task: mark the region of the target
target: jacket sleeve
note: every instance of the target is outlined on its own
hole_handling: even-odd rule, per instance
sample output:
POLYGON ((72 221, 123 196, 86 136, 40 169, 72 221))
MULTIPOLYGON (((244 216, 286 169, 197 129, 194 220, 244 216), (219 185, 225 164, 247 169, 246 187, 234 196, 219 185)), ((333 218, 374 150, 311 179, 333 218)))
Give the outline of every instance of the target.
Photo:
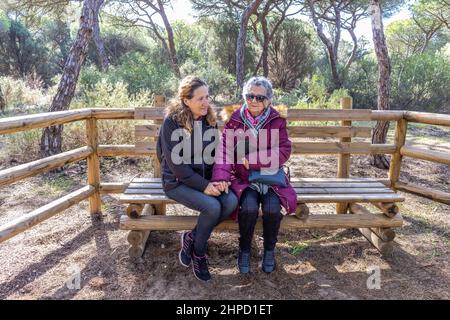
MULTIPOLYGON (((278 157, 279 167, 285 164, 288 160, 291 154, 292 150, 292 144, 288 136, 286 119, 281 118, 280 125, 270 129, 278 129, 279 135, 279 142, 278 146, 272 147, 268 146, 267 155, 270 160, 273 157, 278 157)), ((262 163, 260 157, 258 156, 258 152, 254 152, 247 155, 246 157, 249 161, 250 159, 249 170, 260 170, 263 168, 267 168, 271 167, 271 163, 262 163)))
MULTIPOLYGON (((229 138, 228 134, 230 133, 231 128, 228 122, 224 127, 222 134, 221 140, 218 145, 216 152, 215 163, 213 169, 212 177, 211 181, 230 181, 232 176, 231 172, 233 167, 233 163, 231 161, 232 157, 234 157, 234 145, 227 145, 227 138, 229 138), (227 148, 229 149, 227 157, 227 148), (233 152, 231 155, 230 152, 233 152)), ((234 139, 232 141, 228 141, 234 144, 234 139)))
POLYGON ((171 137, 174 130, 178 129, 178 127, 172 118, 167 117, 162 125, 160 133, 161 137, 161 147, 163 155, 170 170, 175 176, 178 180, 186 185, 202 192, 204 191, 209 183, 209 181, 194 171, 191 165, 182 163, 180 164, 175 164, 172 160, 172 151, 175 146, 181 142, 177 141, 172 141, 171 137))

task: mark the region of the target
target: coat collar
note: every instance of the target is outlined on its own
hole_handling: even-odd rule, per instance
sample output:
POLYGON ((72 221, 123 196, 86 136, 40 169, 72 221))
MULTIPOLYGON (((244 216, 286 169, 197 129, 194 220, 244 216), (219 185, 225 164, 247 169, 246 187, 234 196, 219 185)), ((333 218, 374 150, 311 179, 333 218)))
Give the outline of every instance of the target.
MULTIPOLYGON (((281 117, 280 113, 271 106, 270 109, 270 113, 268 118, 266 121, 266 125, 271 121, 274 119, 281 117)), ((234 111, 232 115, 231 116, 230 120, 233 121, 239 122, 243 124, 243 122, 240 116, 240 111, 242 107, 241 105, 241 107, 234 111)))

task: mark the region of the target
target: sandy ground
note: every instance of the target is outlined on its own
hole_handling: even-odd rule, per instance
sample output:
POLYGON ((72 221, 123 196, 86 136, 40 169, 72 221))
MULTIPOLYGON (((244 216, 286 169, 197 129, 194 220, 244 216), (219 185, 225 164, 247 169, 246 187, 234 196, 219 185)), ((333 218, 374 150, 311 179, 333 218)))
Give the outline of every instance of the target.
MULTIPOLYGON (((118 221, 125 208, 117 202, 118 195, 103 195, 103 216, 91 219, 88 210, 88 202, 84 201, 0 245, 0 299, 450 299, 450 235, 449 228, 450 206, 412 195, 401 193, 407 200, 399 205, 405 225, 397 231, 393 256, 384 258, 355 230, 280 232, 277 248, 278 269, 269 276, 258 269, 263 241, 259 233, 255 235, 252 256, 252 274, 240 275, 236 267, 238 233, 214 233, 209 244, 209 257, 213 279, 208 283, 201 283, 193 277, 192 271, 181 266, 177 260, 180 232, 151 232, 148 243, 143 259, 133 260, 128 257, 127 232, 118 229, 118 221), (378 289, 372 278, 379 271, 381 281, 378 289)), ((0 189, 0 225, 85 185, 85 164, 68 166, 63 173, 50 173, 28 179, 0 189)), ((405 158, 400 179, 450 192, 449 166, 405 158)), ((312 177, 335 176, 336 157, 294 157, 289 161, 293 176, 312 177)), ((137 174, 151 174, 151 169, 147 161, 121 160, 102 160, 102 181, 126 181, 137 174)), ((367 157, 354 156, 352 160, 352 176, 387 178, 387 172, 369 166, 367 157)), ((437 133, 436 147, 431 141, 415 141, 432 148, 450 149, 446 143, 442 143, 441 133, 437 133)), ((311 205, 312 213, 334 212, 334 205, 311 205)), ((168 214, 184 214, 187 210, 180 205, 168 206, 168 214)))

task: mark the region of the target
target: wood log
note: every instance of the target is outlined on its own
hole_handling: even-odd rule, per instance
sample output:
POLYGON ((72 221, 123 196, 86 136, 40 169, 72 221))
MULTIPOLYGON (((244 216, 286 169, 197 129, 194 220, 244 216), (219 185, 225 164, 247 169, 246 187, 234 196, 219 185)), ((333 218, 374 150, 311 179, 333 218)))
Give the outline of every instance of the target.
MULTIPOLYGON (((294 216, 286 216, 282 219, 281 226, 284 229, 288 229, 292 230, 299 229, 329 229, 352 228, 366 228, 379 227, 386 228, 401 227, 403 222, 402 218, 400 214, 391 219, 381 214, 336 215, 314 214, 303 220, 299 219, 294 216)), ((120 229, 127 230, 189 230, 193 228, 197 222, 198 216, 176 216, 158 215, 142 217, 135 219, 131 218, 126 215, 122 215, 120 222, 120 229)), ((220 230, 238 230, 238 224, 231 219, 223 221, 216 227, 220 230)), ((258 219, 256 229, 262 230, 262 220, 258 219)))
POLYGON ((433 200, 439 202, 446 204, 450 204, 450 193, 440 191, 415 185, 413 185, 406 183, 401 182, 397 182, 395 186, 398 190, 407 192, 428 198, 433 200))
POLYGON ((93 150, 91 147, 86 146, 80 148, 65 152, 55 155, 10 168, 6 169, 0 171, 0 187, 38 174, 44 172, 51 170, 51 169, 60 167, 70 163, 85 159, 92 154, 93 150))
MULTIPOLYGON (((395 238, 395 231, 389 228, 385 228, 371 227, 373 228, 369 228, 371 232, 375 233, 379 238, 386 242, 391 241, 395 238)), ((361 205, 359 204, 354 203, 350 204, 350 212, 354 214, 371 214, 371 212, 361 205)))
POLYGON ((383 256, 388 256, 392 255, 393 249, 393 243, 392 241, 386 242, 381 239, 373 232, 370 229, 366 228, 360 228, 358 229, 361 233, 383 256))
POLYGON ((397 121, 404 118, 404 111, 383 110, 372 110, 371 121, 397 121))
POLYGON ((121 119, 134 119, 135 113, 135 109, 133 108, 92 108, 92 117, 96 119, 118 120, 121 119))
MULTIPOLYGON (((128 241, 131 245, 128 252, 129 252, 130 257, 135 258, 141 257, 145 251, 148 238, 150 234, 150 230, 131 230, 127 238, 128 241)), ((146 204, 142 211, 142 216, 149 216, 154 215, 155 211, 153 205, 146 204)))
POLYGON ((386 216, 391 218, 398 214, 399 210, 398 206, 394 203, 381 203, 373 202, 372 204, 382 211, 386 216))
POLYGON ((97 119, 88 119, 86 122, 87 144, 92 149, 92 153, 88 156, 87 160, 88 170, 88 184, 94 186, 97 191, 91 195, 89 199, 90 207, 90 211, 91 215, 97 214, 101 214, 101 198, 99 189, 100 187, 100 169, 99 158, 97 152, 98 140, 97 119))
POLYGON ((153 154, 144 149, 141 153, 138 149, 137 151, 135 145, 99 145, 98 148, 98 152, 99 156, 104 157, 125 156, 146 156, 149 154, 153 154))
POLYGON ((303 109, 289 108, 287 117, 289 121, 342 121, 346 120, 363 121, 370 121, 372 116, 372 110, 366 109, 345 110, 333 109, 334 110, 326 109, 303 109))
MULTIPOLYGON (((133 246, 138 246, 146 241, 146 237, 145 230, 131 230, 127 237, 128 242, 133 246)), ((142 216, 150 216, 154 214, 155 213, 154 208, 151 204, 146 204, 141 212, 142 216)))
POLYGON ((290 137, 308 137, 331 138, 354 137, 362 137, 367 138, 371 137, 371 127, 363 127, 341 126, 288 126, 288 132, 290 137))
MULTIPOLYGON (((395 152, 396 148, 394 144, 372 144, 364 142, 354 142, 349 144, 345 144, 338 142, 293 142, 293 154, 316 155, 322 155, 346 153, 355 154, 391 154, 395 152)), ((143 156, 156 154, 156 145, 152 142, 142 142, 135 145, 100 145, 98 149, 99 156, 143 156)))
POLYGON ((317 155, 338 154, 342 153, 355 154, 390 154, 394 153, 396 149, 395 145, 387 144, 371 144, 368 142, 352 142, 348 143, 338 142, 293 142, 293 154, 310 154, 317 155))
POLYGON ((404 146, 406 138, 407 128, 407 121, 403 119, 397 121, 395 132, 394 141, 396 148, 396 152, 392 155, 389 170, 389 178, 393 187, 399 179, 401 167, 402 156, 400 150, 404 146))
POLYGON ((148 238, 150 234, 150 230, 144 230, 140 231, 131 231, 130 233, 132 232, 141 233, 141 241, 139 244, 135 245, 131 245, 128 251, 130 257, 133 258, 137 258, 142 257, 145 251, 146 247, 146 243, 148 238))
POLYGON ((130 203, 126 210, 127 215, 132 218, 138 218, 141 214, 144 208, 144 204, 140 203, 130 203))
POLYGON ((163 120, 165 115, 165 107, 145 107, 141 108, 135 108, 135 120, 163 120))
POLYGON ((50 203, 28 213, 23 215, 16 219, 1 226, 0 227, 0 243, 28 229, 49 218, 89 197, 95 192, 95 188, 92 186, 86 186, 79 189, 50 203))
POLYGON ((79 109, 77 110, 73 110, 52 112, 5 118, 0 120, 0 134, 12 133, 34 129, 41 128, 87 119, 91 117, 91 109, 79 109))
MULTIPOLYGON (((354 202, 401 202, 405 200, 403 196, 395 193, 368 194, 297 194, 297 201, 305 203, 331 203, 354 202)), ((166 204, 176 203, 164 194, 122 194, 119 198, 119 203, 137 203, 166 204)))
POLYGON ((445 114, 429 113, 423 112, 405 111, 404 116, 404 117, 407 121, 428 124, 437 125, 450 126, 450 115, 445 114))
POLYGON ((295 215, 298 219, 300 219, 304 220, 308 218, 309 214, 310 211, 308 206, 304 203, 298 203, 297 206, 296 210, 295 215))
MULTIPOLYGON (((383 193, 390 194, 394 194, 394 192, 387 188, 331 188, 297 188, 293 187, 297 194, 304 196, 308 194, 321 194, 325 195, 344 194, 379 194, 383 193)), ((156 195, 165 193, 160 184, 158 187, 150 188, 141 188, 130 186, 127 189, 124 193, 127 194, 151 194, 156 195)))
POLYGON ((403 146, 400 151, 401 155, 410 157, 418 159, 436 162, 444 164, 450 165, 450 153, 441 152, 429 150, 425 150, 420 148, 409 147, 403 146))
MULTIPOLYGON (((338 159, 337 178, 348 178, 350 173, 349 174, 350 168, 350 153, 342 153, 338 155, 338 159)), ((340 101, 340 105, 342 110, 348 110, 352 109, 352 97, 343 97, 340 101)), ((341 203, 336 203, 336 214, 342 214, 347 213, 348 209, 348 203, 345 202, 341 203)), ((351 137, 343 137, 345 138, 340 138, 340 142, 345 143, 351 143, 351 137)), ((341 124, 343 126, 351 126, 353 122, 349 121, 342 121, 341 124)))
POLYGON ((124 193, 127 188, 129 184, 125 182, 113 182, 109 183, 100 183, 100 187, 99 189, 101 194, 109 194, 124 193))
MULTIPOLYGON (((359 178, 355 177, 347 178, 334 178, 336 177, 330 178, 302 178, 292 177, 291 183, 299 183, 312 184, 305 187, 313 186, 312 187, 316 186, 316 184, 321 183, 327 184, 330 183, 341 183, 335 187, 341 187, 344 182, 346 187, 348 183, 382 183, 389 182, 389 180, 376 178, 359 178)), ((161 183, 161 178, 147 177, 142 177, 138 178, 134 178, 131 183, 154 183, 158 182, 161 183)))

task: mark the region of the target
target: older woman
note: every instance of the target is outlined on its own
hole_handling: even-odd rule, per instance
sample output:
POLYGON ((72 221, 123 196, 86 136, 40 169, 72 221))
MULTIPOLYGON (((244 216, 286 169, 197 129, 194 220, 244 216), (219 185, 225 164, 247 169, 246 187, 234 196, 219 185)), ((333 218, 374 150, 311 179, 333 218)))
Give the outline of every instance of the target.
POLYGON ((285 207, 286 213, 294 213, 296 208, 296 195, 284 172, 279 170, 289 158, 291 151, 291 143, 288 137, 286 120, 272 107, 273 91, 271 83, 265 77, 252 77, 245 85, 243 89, 244 104, 231 115, 231 119, 227 122, 222 135, 222 147, 213 170, 212 181, 218 182, 220 186, 225 186, 227 182, 231 182, 231 188, 239 198, 239 207, 234 214, 238 221, 240 234, 239 243, 238 266, 241 273, 250 273, 250 257, 251 243, 260 207, 262 207, 264 250, 262 261, 262 270, 268 274, 276 268, 275 255, 275 247, 282 217, 281 207, 285 207), (274 166, 278 174, 271 179, 267 179, 270 183, 263 180, 254 180, 250 178, 274 166), (242 136, 253 138, 253 142, 245 143, 238 138, 242 136), (239 154, 240 144, 246 149, 242 160, 239 154), (263 161, 264 155, 269 157, 268 161, 263 161), (275 182, 279 178, 281 173, 281 181, 275 182))
POLYGON ((157 145, 157 154, 161 164, 163 188, 168 197, 192 209, 200 212, 196 225, 193 230, 182 234, 181 239, 181 249, 179 253, 179 262, 187 268, 193 260, 192 266, 194 274, 199 280, 208 281, 211 277, 209 272, 206 253, 207 243, 214 227, 231 214, 237 206, 237 198, 232 192, 228 192, 228 185, 210 182, 214 157, 209 161, 205 159, 203 151, 210 148, 210 144, 214 143, 213 139, 202 139, 208 129, 217 130, 216 115, 209 103, 209 94, 207 84, 199 78, 188 76, 181 81, 178 92, 178 97, 167 107, 167 114, 162 125, 157 145))

